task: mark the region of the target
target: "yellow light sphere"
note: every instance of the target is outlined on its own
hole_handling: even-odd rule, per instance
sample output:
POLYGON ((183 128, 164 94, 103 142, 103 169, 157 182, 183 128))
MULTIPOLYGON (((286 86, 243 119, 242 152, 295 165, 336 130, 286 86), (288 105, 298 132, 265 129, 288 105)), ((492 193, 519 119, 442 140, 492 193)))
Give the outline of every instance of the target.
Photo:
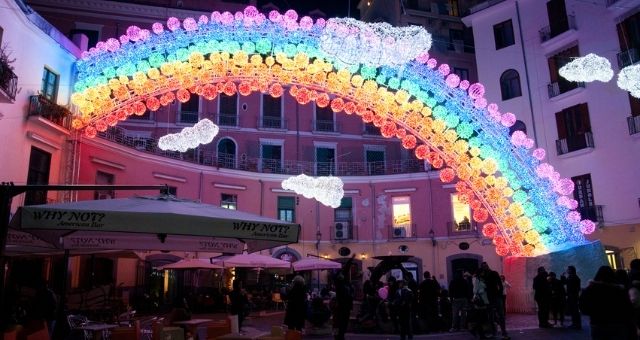
POLYGON ((195 52, 191 53, 188 59, 189 63, 193 64, 194 65, 200 65, 204 60, 204 55, 198 52, 195 52))
POLYGON ((497 163, 494 159, 490 158, 488 158, 483 161, 482 168, 483 173, 490 175, 494 174, 497 170, 497 163))
POLYGON ((513 195, 514 191, 509 187, 507 187, 503 189, 503 195, 506 197, 511 197, 513 195))
POLYGON ((480 154, 480 149, 476 147, 472 147, 469 152, 470 152, 470 154, 474 157, 478 157, 480 154))
POLYGON ((168 76, 174 75, 175 67, 173 63, 165 63, 160 66, 160 71, 161 71, 163 75, 168 76))
POLYGON ((147 72, 148 77, 151 79, 158 79, 162 76, 161 75, 160 71, 156 68, 150 68, 147 72))
POLYGON ((517 217, 521 216, 524 212, 523 206, 518 203, 512 203, 509 207, 508 209, 511 214, 516 217, 517 217))
POLYGON ((500 177, 496 177, 495 186, 497 188, 501 189, 505 188, 508 184, 508 182, 506 178, 501 176, 500 177))
POLYGON ((408 101, 408 100, 410 96, 408 92, 404 90, 398 90, 395 94, 394 98, 397 103, 399 104, 403 104, 408 101))
POLYGON ((526 216, 522 216, 518 218, 518 224, 520 228, 520 229, 525 230, 531 229, 533 224, 530 218, 526 216))
POLYGON ((354 87, 359 88, 363 86, 364 80, 361 75, 355 74, 351 79, 351 83, 354 87))
POLYGON ((485 177, 485 183, 490 186, 494 186, 495 184, 496 178, 492 175, 485 177))
POLYGON ((472 168, 475 169, 479 169, 482 167, 483 163, 481 159, 477 157, 472 157, 469 163, 472 168))

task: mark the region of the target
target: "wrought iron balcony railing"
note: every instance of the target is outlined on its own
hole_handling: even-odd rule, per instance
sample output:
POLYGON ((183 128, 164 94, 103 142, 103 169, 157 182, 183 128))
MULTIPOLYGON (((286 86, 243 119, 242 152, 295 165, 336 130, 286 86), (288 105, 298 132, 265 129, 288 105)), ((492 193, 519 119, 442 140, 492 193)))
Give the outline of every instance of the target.
POLYGON ((31 95, 28 111, 28 116, 38 116, 46 119, 69 130, 72 113, 66 107, 59 105, 52 101, 41 95, 31 95))
POLYGON ((279 117, 262 116, 258 121, 258 128, 261 129, 287 129, 287 120, 279 117))
POLYGON ((237 127, 238 125, 238 116, 235 114, 219 114, 218 117, 218 125, 220 126, 237 127))
POLYGON ((178 119, 178 123, 189 124, 194 124, 198 122, 199 120, 199 114, 200 113, 196 112, 182 111, 184 112, 180 112, 178 119))
POLYGON ((477 236, 478 232, 477 225, 473 222, 469 221, 461 222, 457 222, 451 221, 447 223, 447 236, 477 236))
POLYGON ((567 15, 567 29, 560 31, 553 31, 550 26, 546 26, 542 28, 539 32, 541 41, 543 43, 550 40, 555 37, 561 34, 570 30, 576 30, 577 28, 575 21, 575 15, 567 15))
POLYGON ((585 82, 570 82, 562 80, 561 81, 549 83, 548 86, 548 92, 549 98, 553 98, 559 95, 580 87, 585 88, 585 82))
POLYGON ((413 239, 417 238, 416 229, 416 225, 411 223, 408 224, 389 226, 388 231, 389 229, 389 239, 413 239))
POLYGON ((14 102, 17 90, 18 77, 8 65, 0 63, 0 99, 7 98, 1 101, 14 102))
POLYGON ((617 58, 619 67, 622 68, 636 63, 640 61, 640 50, 636 48, 630 48, 626 50, 618 53, 617 54, 617 58))
POLYGON ((564 139, 556 140, 557 155, 562 155, 571 152, 587 148, 593 148, 594 144, 593 137, 591 132, 585 132, 585 133, 572 136, 568 137, 564 139))
POLYGON ((313 122, 313 131, 318 132, 339 132, 337 123, 333 120, 316 120, 314 121, 313 122))
POLYGON ((627 121, 629 130, 629 134, 632 135, 640 133, 640 115, 636 115, 638 116, 633 116, 627 117, 627 121))

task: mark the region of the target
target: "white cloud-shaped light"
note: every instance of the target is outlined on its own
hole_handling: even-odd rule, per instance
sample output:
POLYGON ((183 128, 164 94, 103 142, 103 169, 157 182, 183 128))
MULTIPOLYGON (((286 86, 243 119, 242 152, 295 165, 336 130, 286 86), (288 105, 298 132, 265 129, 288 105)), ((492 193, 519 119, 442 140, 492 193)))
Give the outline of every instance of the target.
POLYGON ((282 181, 282 189, 291 190, 308 198, 312 198, 327 206, 334 208, 338 208, 344 195, 343 183, 340 178, 331 176, 313 178, 302 174, 300 175, 291 177, 282 181))
POLYGON ((158 142, 158 147, 163 150, 185 152, 189 149, 194 148, 201 144, 209 144, 219 132, 219 127, 211 121, 207 119, 203 119, 197 123, 192 127, 186 127, 181 132, 167 135, 161 137, 158 142))
POLYGON ((629 92, 633 96, 640 99, 640 64, 635 65, 627 66, 620 71, 618 75, 617 85, 622 89, 629 92))
POLYGON ((368 64, 378 67, 384 65, 402 65, 414 59, 419 55, 428 51, 432 44, 432 38, 430 33, 420 26, 395 27, 385 23, 367 23, 350 18, 331 18, 327 23, 320 36, 320 48, 327 54, 334 57, 348 65, 368 64))
POLYGON ((614 75, 610 62, 605 58, 592 53, 591 53, 583 57, 576 58, 559 69, 559 75, 570 81, 579 82, 590 82, 595 81, 608 82, 614 75))

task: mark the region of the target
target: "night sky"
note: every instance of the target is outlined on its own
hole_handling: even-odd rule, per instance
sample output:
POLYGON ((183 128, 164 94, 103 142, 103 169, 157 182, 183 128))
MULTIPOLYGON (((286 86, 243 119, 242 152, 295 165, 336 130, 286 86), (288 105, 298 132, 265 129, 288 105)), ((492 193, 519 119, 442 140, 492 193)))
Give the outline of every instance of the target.
POLYGON ((359 0, 321 0, 323 1, 315 0, 258 0, 257 4, 258 8, 269 3, 272 3, 277 6, 283 11, 287 9, 295 9, 297 12, 305 14, 317 8, 327 14, 327 18, 334 17, 346 17, 348 13, 349 2, 351 5, 351 17, 355 18, 359 18, 359 11, 357 7, 359 0))

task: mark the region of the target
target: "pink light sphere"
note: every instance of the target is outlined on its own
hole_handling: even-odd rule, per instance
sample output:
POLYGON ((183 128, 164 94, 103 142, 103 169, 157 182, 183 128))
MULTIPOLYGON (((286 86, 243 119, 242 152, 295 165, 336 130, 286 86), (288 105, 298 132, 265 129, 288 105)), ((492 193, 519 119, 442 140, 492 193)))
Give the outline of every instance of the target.
POLYGON ((416 61, 423 64, 427 62, 429 59, 429 54, 427 52, 423 52, 416 57, 416 61))
POLYGON ((302 29, 306 31, 310 31, 313 26, 313 19, 308 16, 305 16, 300 19, 300 23, 299 24, 302 29))
POLYGON ((546 151, 542 148, 538 148, 533 151, 533 157, 540 161, 544 159, 546 155, 546 151))
POLYGON ((450 72, 450 67, 448 64, 444 63, 438 67, 438 69, 439 73, 443 75, 443 76, 447 76, 450 72))
POLYGON ((567 196, 560 196, 556 201, 557 204, 563 207, 565 207, 571 209, 571 199, 567 196))
POLYGON ((522 131, 521 131, 517 130, 519 131, 514 131, 510 139, 512 144, 518 147, 523 145, 525 142, 525 141, 527 138, 526 134, 522 131))
POLYGON ((235 12, 234 16, 234 20, 239 21, 243 21, 244 17, 244 16, 243 12, 238 11, 236 12, 235 12))
POLYGON ((506 127, 510 127, 514 125, 516 121, 516 118, 514 114, 510 112, 506 112, 508 113, 503 114, 501 118, 501 124, 506 127))
POLYGON ((470 85, 468 89, 468 93, 471 98, 473 99, 477 99, 483 97, 485 93, 485 89, 483 84, 478 83, 473 83, 475 84, 470 85))
POLYGON ((180 21, 178 18, 174 17, 170 17, 167 21, 167 28, 172 31, 174 31, 180 28, 180 21))
POLYGON ((431 69, 435 68, 437 64, 437 60, 433 58, 429 58, 431 59, 428 59, 427 64, 426 62, 427 67, 431 69))
POLYGON ((459 85, 460 89, 465 90, 467 90, 469 88, 470 84, 468 80, 462 80, 459 85))
POLYGON ((571 179, 565 178, 558 180, 557 184, 554 189, 560 194, 563 195, 570 195, 573 191, 575 186, 574 182, 571 179))
POLYGON ((132 41, 136 41, 140 40, 140 38, 139 34, 141 29, 137 26, 134 25, 127 28, 126 33, 132 41))
POLYGON ((580 231, 584 234, 590 234, 594 232, 596 227, 595 223, 593 221, 589 220, 583 220, 579 222, 580 226, 580 231))
POLYGON ((486 98, 482 97, 481 97, 474 100, 474 107, 480 109, 484 108, 487 106, 487 102, 486 98))
POLYGON ((535 171, 539 178, 546 178, 550 176, 554 171, 554 167, 548 163, 542 163, 537 166, 535 171))
POLYGON ((575 211, 569 211, 571 212, 567 213, 566 220, 571 223, 576 223, 580 221, 581 217, 580 213, 574 210, 575 211))
POLYGON ((286 11, 284 15, 284 19, 290 21, 297 21, 298 17, 298 13, 294 10, 292 9, 290 9, 286 11))
POLYGON ((498 113, 499 109, 499 106, 495 103, 491 103, 487 105, 487 111, 492 115, 498 113))
POLYGON ((248 18, 253 18, 257 17, 260 13, 255 6, 247 6, 244 10, 244 16, 248 18))
POLYGON ((460 82, 460 77, 456 74, 452 73, 448 75, 445 80, 446 85, 451 88, 454 88, 458 86, 460 82))
POLYGON ((526 149, 530 149, 534 147, 535 143, 534 139, 528 138, 524 141, 523 145, 526 149))
POLYGON ((213 11, 211 15, 211 22, 221 23, 221 16, 220 12, 216 11, 213 11))
POLYGON ((105 47, 108 51, 113 52, 120 48, 120 43, 117 39, 113 38, 109 38, 105 43, 105 47))
POLYGON ((208 23, 209 22, 209 18, 207 16, 203 15, 201 15, 198 20, 198 24, 203 25, 208 23))
POLYGON ((315 23, 318 27, 322 28, 326 26, 326 20, 322 18, 318 18, 315 23))
POLYGON ((224 25, 229 25, 233 23, 235 18, 234 15, 227 11, 225 11, 225 12, 221 14, 221 23, 224 25))
POLYGON ((196 20, 194 18, 188 17, 189 18, 185 18, 182 24, 185 30, 188 31, 194 31, 196 30, 198 25, 197 24, 196 20))
POLYGON ((152 25, 152 30, 154 33, 159 35, 160 34, 164 31, 164 28, 162 24, 158 22, 157 22, 152 25))
POLYGON ((276 10, 272 10, 269 14, 269 20, 275 23, 278 23, 283 20, 283 18, 281 14, 277 11, 276 10))

